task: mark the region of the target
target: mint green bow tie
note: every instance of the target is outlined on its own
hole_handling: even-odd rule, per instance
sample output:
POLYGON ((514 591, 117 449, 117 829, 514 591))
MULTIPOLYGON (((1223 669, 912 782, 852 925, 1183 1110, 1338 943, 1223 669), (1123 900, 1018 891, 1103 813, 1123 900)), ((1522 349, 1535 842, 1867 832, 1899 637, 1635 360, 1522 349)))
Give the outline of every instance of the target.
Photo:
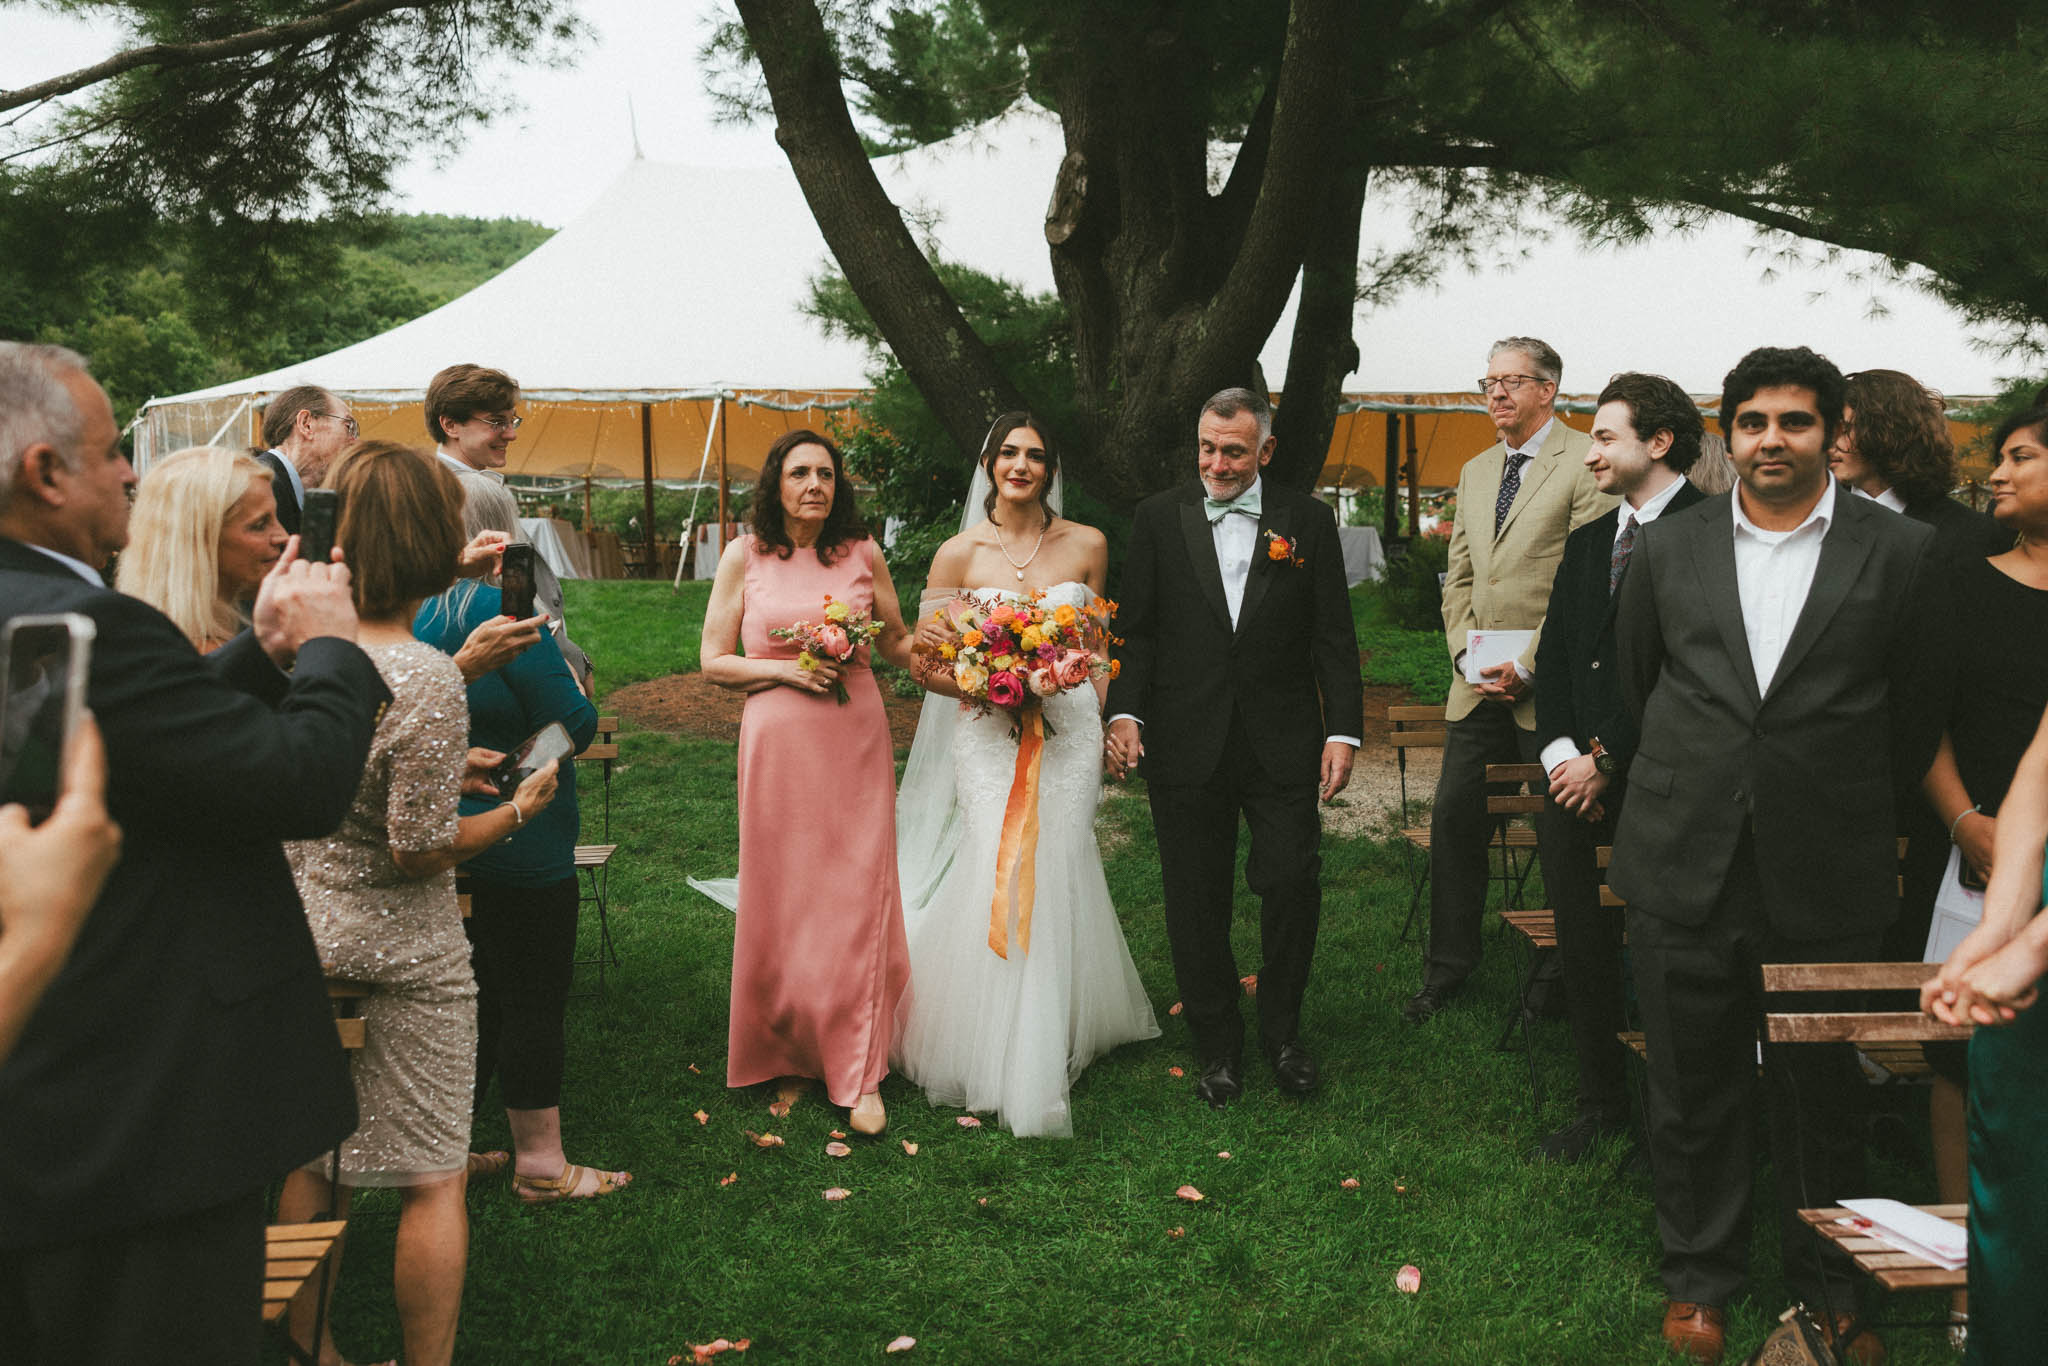
POLYGON ((1212 524, 1219 523, 1227 514, 1238 513, 1256 518, 1262 514, 1262 490, 1250 490, 1231 501, 1223 501, 1205 496, 1204 502, 1207 518, 1212 524))

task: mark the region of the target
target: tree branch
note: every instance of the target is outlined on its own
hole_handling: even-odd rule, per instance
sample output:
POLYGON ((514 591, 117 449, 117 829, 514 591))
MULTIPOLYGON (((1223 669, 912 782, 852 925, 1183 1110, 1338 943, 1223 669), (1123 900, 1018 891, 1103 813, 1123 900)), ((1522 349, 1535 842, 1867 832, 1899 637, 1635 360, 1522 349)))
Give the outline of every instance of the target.
POLYGON ((206 64, 282 46, 298 44, 347 30, 402 9, 429 9, 445 0, 348 0, 334 8, 301 20, 250 30, 224 38, 179 44, 155 44, 122 52, 95 65, 12 90, 0 91, 0 112, 69 94, 143 67, 170 68, 206 64))

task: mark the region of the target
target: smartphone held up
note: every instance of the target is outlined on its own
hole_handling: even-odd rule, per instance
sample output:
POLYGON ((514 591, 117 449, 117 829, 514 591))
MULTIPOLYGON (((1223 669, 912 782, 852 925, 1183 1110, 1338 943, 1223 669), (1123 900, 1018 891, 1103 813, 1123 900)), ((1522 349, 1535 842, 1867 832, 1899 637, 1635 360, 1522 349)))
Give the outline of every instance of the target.
POLYGON ((83 714, 95 628, 92 621, 79 613, 13 617, 0 628, 0 723, 0 804, 22 803, 28 810, 31 823, 45 820, 57 801, 64 758, 83 714))

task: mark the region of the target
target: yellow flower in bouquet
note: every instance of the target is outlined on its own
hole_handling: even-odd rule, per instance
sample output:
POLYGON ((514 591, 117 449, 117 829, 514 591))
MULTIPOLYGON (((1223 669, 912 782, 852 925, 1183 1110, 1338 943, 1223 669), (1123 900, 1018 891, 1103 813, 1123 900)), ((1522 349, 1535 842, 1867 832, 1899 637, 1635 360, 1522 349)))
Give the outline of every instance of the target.
POLYGON ((846 620, 849 614, 849 609, 845 603, 829 599, 824 611, 825 618, 830 621, 839 622, 846 620))
POLYGON ((1045 641, 1044 633, 1037 625, 1027 626, 1019 635, 1019 644, 1022 650, 1027 653, 1036 651, 1045 641))
POLYGON ((958 664, 954 672, 955 682, 962 692, 971 695, 981 693, 986 686, 988 675, 986 670, 974 664, 964 661, 958 664))

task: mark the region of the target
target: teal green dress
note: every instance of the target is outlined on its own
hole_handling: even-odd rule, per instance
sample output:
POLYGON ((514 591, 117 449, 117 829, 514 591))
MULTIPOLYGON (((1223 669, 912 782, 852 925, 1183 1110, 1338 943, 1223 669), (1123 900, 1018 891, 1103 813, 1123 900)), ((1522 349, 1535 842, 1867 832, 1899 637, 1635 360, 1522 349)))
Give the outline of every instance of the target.
MULTIPOLYGON (((2002 1366, 2048 1359, 2048 1184, 2048 1002, 2038 1002, 2007 1026, 1977 1029, 1970 1042, 1969 1139, 1970 1182, 1969 1259, 1970 1325, 1966 1361, 1971 1366, 2002 1366)), ((2044 878, 2043 900, 2048 902, 2048 878, 2044 878)))

